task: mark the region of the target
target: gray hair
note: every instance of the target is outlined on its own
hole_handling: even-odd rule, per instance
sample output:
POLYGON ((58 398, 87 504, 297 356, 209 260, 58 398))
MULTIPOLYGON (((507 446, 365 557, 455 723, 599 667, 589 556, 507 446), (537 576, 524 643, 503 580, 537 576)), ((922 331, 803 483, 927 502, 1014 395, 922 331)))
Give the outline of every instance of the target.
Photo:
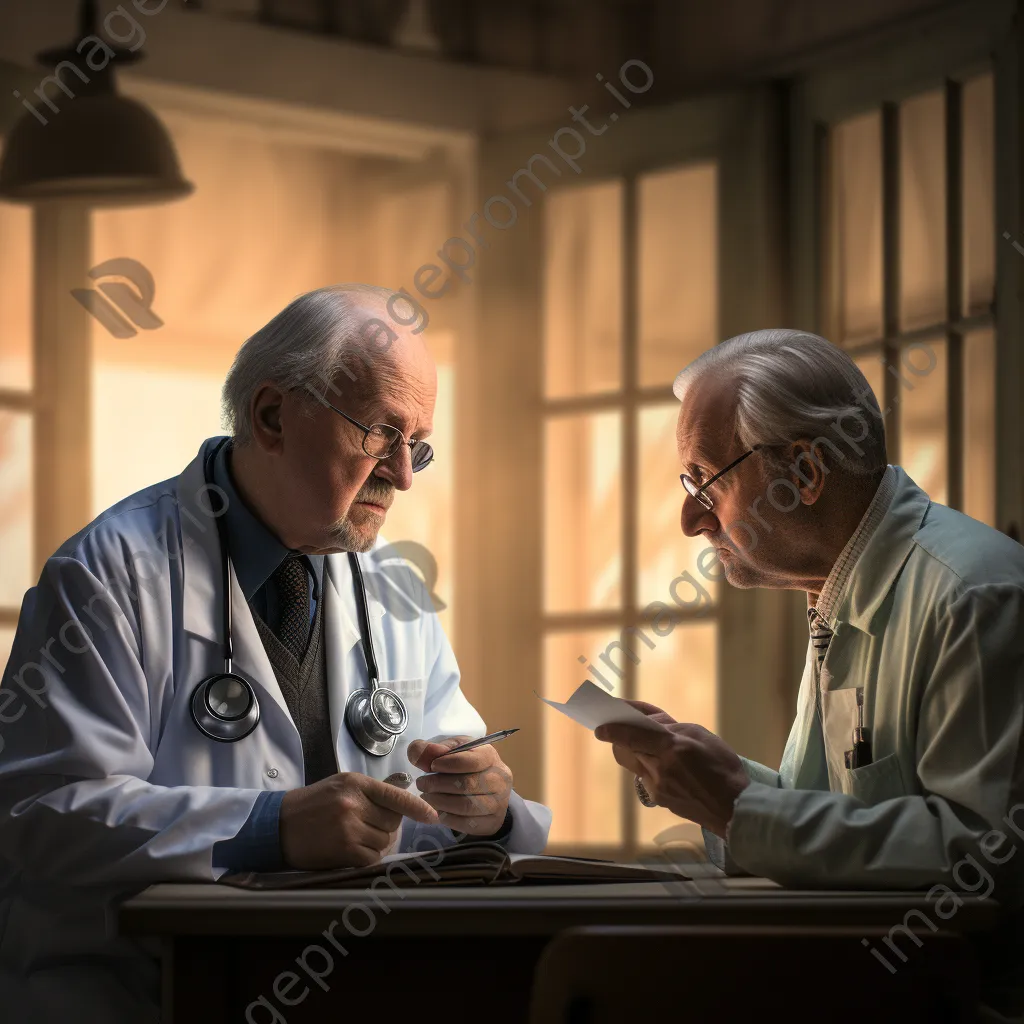
MULTIPOLYGON (((887 458, 883 420, 877 399, 862 372, 848 354, 818 335, 791 329, 766 329, 735 336, 706 351, 676 377, 672 391, 681 401, 686 388, 703 375, 713 372, 727 374, 737 393, 736 428, 738 439, 746 449, 758 444, 785 446, 802 438, 826 450, 826 470, 837 466, 828 453, 837 457, 847 472, 860 476, 873 476, 886 468, 887 458), (845 456, 834 440, 844 440, 856 457, 845 456)), ((777 470, 789 459, 768 455, 777 470)))
MULTIPOLYGON (((385 306, 396 293, 393 289, 363 284, 341 284, 310 291, 299 296, 243 343, 234 360, 223 386, 221 400, 223 418, 240 447, 252 442, 250 411, 253 398, 261 383, 272 379, 284 390, 299 388, 324 396, 337 374, 344 371, 351 381, 356 379, 351 369, 353 359, 368 369, 366 328, 377 322, 368 309, 385 306)), ((376 375, 362 373, 358 390, 364 395, 372 393, 376 375)))

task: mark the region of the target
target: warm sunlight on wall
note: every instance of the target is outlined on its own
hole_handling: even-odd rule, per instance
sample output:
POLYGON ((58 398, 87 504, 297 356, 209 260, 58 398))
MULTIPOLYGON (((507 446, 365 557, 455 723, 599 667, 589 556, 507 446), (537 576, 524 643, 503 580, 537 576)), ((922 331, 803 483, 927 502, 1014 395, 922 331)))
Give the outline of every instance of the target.
POLYGON ((94 322, 95 367, 94 508, 96 512, 137 489, 179 473, 194 456, 205 438, 222 432, 218 391, 241 343, 301 292, 342 280, 332 257, 345 225, 336 210, 338 192, 345 180, 340 156, 316 149, 283 145, 254 135, 235 136, 224 123, 161 110, 159 114, 173 134, 183 169, 197 189, 190 198, 170 204, 95 212, 93 220, 93 263, 127 257, 142 263, 152 275, 156 292, 152 310, 164 325, 128 338, 114 338, 98 321, 94 322))
MULTIPOLYGON (((33 531, 32 417, 20 409, 0 407, 0 607, 13 611, 19 609, 25 593, 35 582, 32 561, 33 531)), ((31 339, 32 213, 29 207, 0 202, 0 326, 0 390, 17 394, 27 392, 32 386, 31 339)), ((0 666, 6 665, 15 630, 0 626, 0 666)))
POLYGON ((93 464, 93 515, 97 515, 115 502, 149 485, 179 474, 197 453, 204 438, 224 432, 220 429, 219 401, 222 380, 219 375, 186 370, 137 368, 106 362, 94 367, 93 464))
POLYGON ((3 328, 0 332, 0 389, 29 390, 32 386, 31 343, 32 316, 31 303, 32 261, 32 212, 29 206, 0 203, 0 312, 3 328))

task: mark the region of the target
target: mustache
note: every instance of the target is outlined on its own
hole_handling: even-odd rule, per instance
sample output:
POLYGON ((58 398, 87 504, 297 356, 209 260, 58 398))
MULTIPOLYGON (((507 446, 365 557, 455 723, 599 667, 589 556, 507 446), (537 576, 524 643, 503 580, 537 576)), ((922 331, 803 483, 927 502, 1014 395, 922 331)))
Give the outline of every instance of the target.
POLYGON ((392 502, 395 487, 385 482, 372 478, 363 485, 352 502, 366 502, 379 505, 387 509, 392 502))

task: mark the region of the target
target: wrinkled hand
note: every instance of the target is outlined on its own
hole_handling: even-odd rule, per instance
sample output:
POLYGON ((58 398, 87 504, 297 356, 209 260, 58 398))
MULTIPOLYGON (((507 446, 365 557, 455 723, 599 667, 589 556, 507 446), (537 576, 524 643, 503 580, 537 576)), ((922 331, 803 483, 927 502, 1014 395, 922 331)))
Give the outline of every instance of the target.
POLYGON ((320 869, 349 866, 365 866, 378 862, 383 854, 394 849, 403 816, 427 824, 437 823, 436 811, 414 794, 359 773, 338 773, 308 786, 289 791, 283 797, 280 809, 279 830, 283 858, 290 867, 304 869, 320 869))
POLYGON ((645 787, 655 801, 679 816, 698 823, 723 839, 732 818, 734 802, 750 781, 737 754, 718 737, 703 727, 695 724, 677 722, 656 706, 637 700, 627 702, 666 727, 664 731, 656 731, 619 724, 602 725, 595 732, 597 739, 613 743, 613 753, 618 763, 643 778, 645 787))
POLYGON ((419 739, 410 742, 407 752, 410 762, 422 771, 434 773, 418 777, 415 784, 423 795, 423 800, 437 810, 440 822, 452 830, 475 835, 492 835, 500 830, 503 824, 512 788, 513 773, 501 760, 492 744, 483 745, 468 751, 445 756, 447 750, 470 740, 467 735, 431 741, 419 739))
MULTIPOLYGON (((621 743, 613 742, 613 754, 617 762, 623 767, 637 775, 648 777, 648 770, 629 747, 621 743)), ((625 700, 628 704, 641 711, 651 719, 667 726, 677 724, 675 719, 666 712, 652 704, 636 700, 625 700)), ((598 731, 594 733, 598 739, 604 739, 603 735, 598 731)))

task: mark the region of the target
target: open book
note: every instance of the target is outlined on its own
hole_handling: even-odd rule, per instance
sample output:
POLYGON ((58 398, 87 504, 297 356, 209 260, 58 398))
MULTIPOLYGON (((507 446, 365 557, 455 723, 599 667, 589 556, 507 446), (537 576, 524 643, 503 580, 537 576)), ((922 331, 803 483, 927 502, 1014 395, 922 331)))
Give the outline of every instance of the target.
POLYGON ((365 886, 379 877, 394 886, 427 885, 461 885, 535 883, 579 883, 681 880, 689 877, 684 871, 672 866, 658 867, 582 858, 511 853, 497 843, 478 841, 418 852, 390 855, 371 866, 312 871, 289 870, 277 872, 234 872, 223 875, 219 882, 243 888, 263 890, 297 888, 355 888, 365 886))

